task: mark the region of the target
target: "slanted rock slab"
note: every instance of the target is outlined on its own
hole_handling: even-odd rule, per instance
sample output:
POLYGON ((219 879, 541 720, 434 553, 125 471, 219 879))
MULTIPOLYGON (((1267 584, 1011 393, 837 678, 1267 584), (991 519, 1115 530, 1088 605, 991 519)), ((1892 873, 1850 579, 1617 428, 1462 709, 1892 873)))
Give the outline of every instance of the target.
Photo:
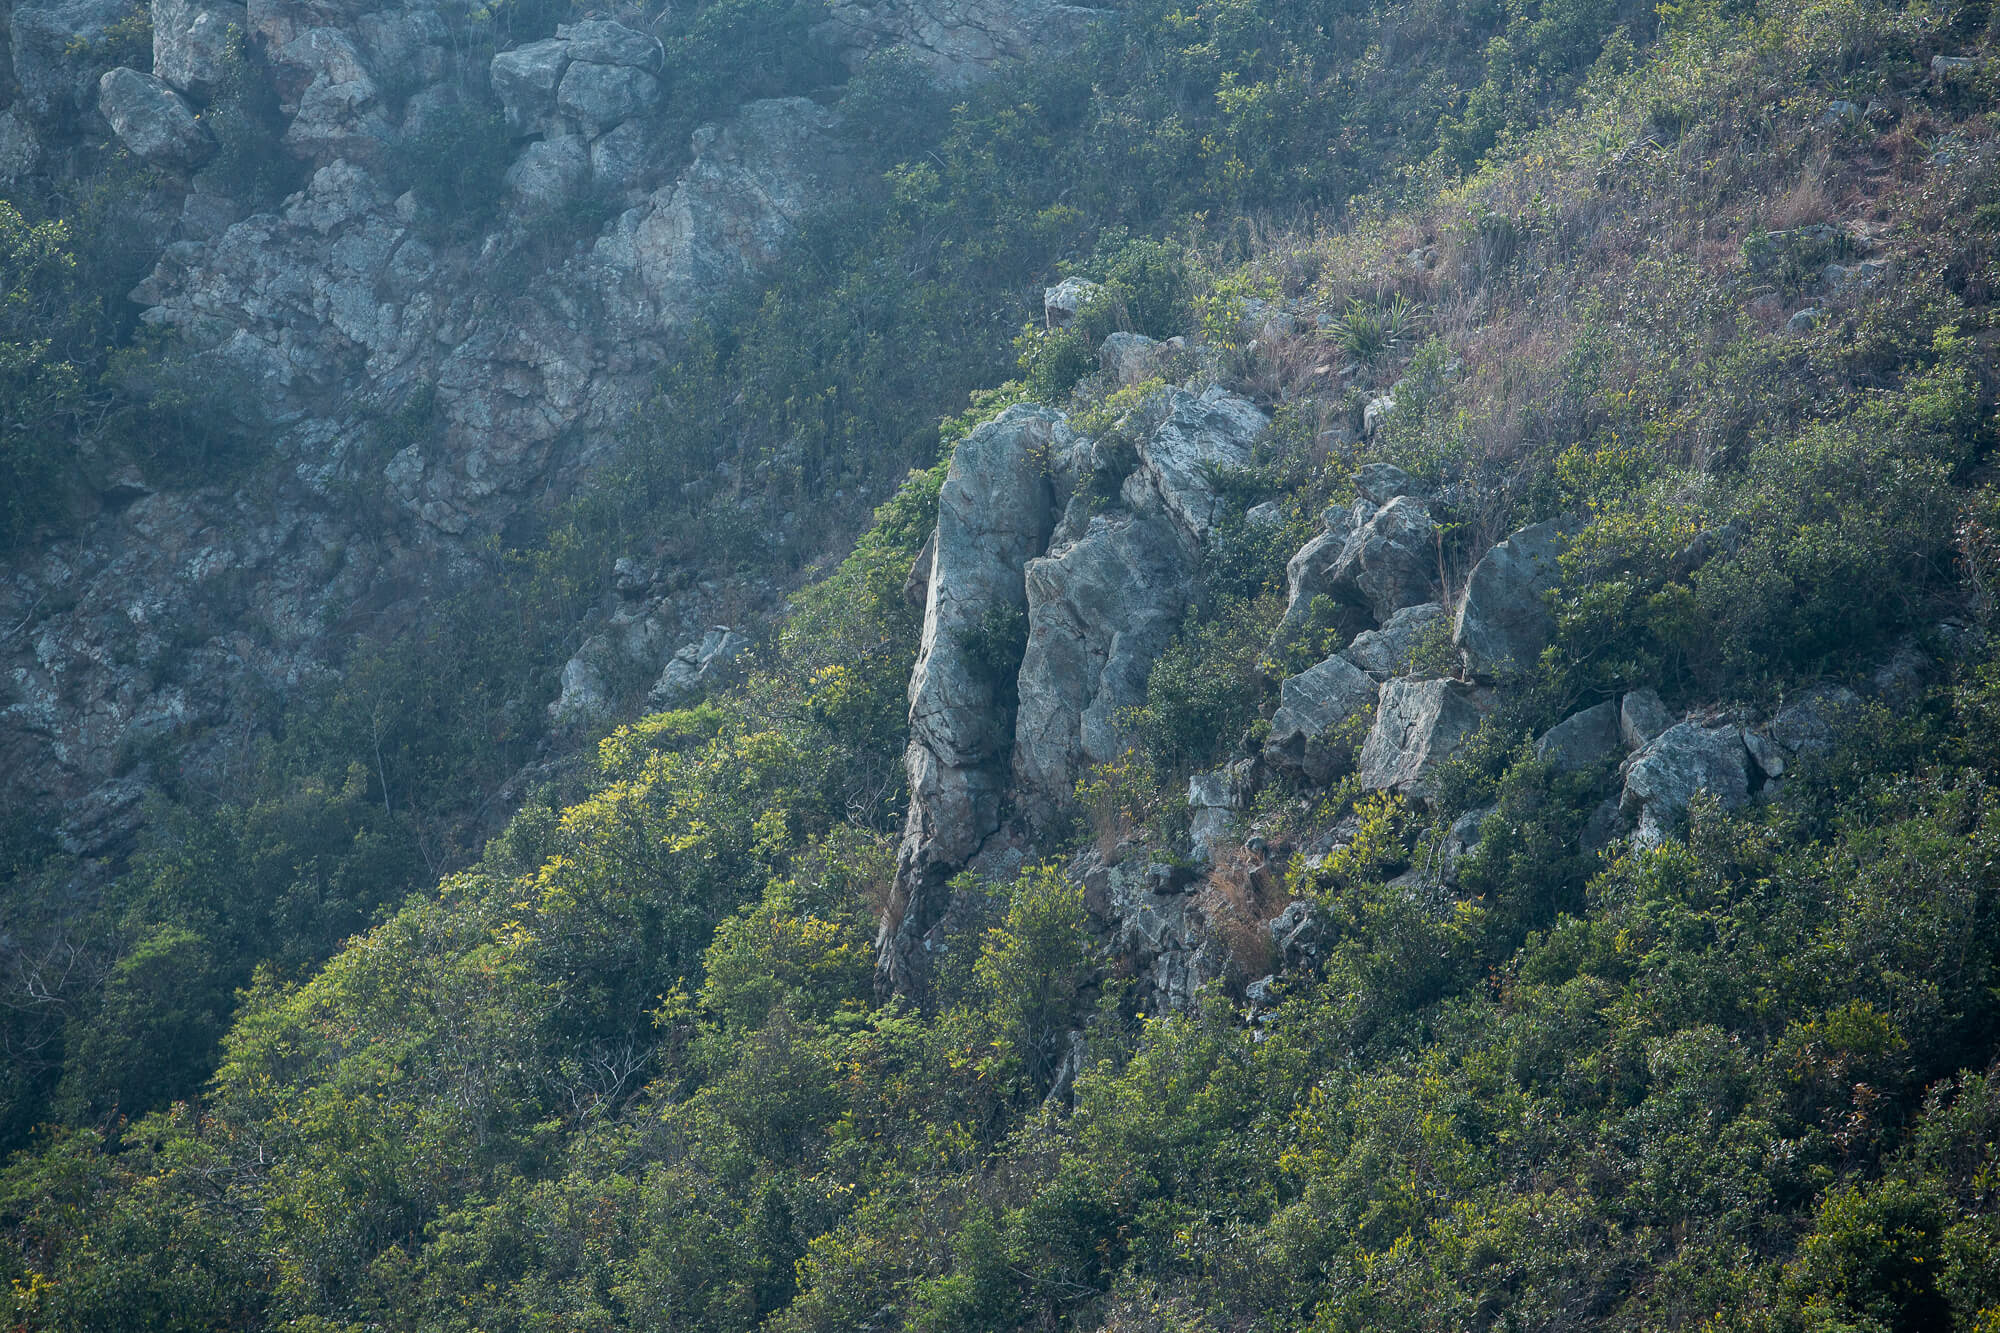
POLYGON ((1337 654, 1282 682, 1281 701, 1264 748, 1264 758, 1275 766, 1292 769, 1321 784, 1331 779, 1345 758, 1326 743, 1329 733, 1373 704, 1379 691, 1375 679, 1337 654))
POLYGON ((1483 691, 1465 681, 1400 678, 1383 685, 1374 724, 1364 745, 1359 764, 1360 782, 1369 789, 1393 791, 1423 801, 1430 796, 1438 768, 1475 732, 1489 703, 1483 691))
POLYGON ((1489 550, 1473 569, 1457 615, 1454 637, 1470 675, 1483 680, 1504 680, 1531 669, 1553 636, 1555 624, 1543 597, 1556 586, 1560 574, 1558 559, 1564 538, 1577 529, 1573 519, 1557 518, 1522 529, 1489 550))
POLYGON ((1618 706, 1605 701, 1573 715, 1549 730, 1536 742, 1536 756, 1563 773, 1579 772, 1607 763, 1622 752, 1618 706))

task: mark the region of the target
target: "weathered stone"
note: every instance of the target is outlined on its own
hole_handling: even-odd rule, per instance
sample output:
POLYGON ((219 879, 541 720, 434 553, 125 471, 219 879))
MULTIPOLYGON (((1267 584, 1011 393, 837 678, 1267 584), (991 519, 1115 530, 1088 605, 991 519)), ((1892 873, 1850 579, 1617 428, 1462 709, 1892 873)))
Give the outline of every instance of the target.
POLYGON ((1212 470, 1247 467, 1252 459, 1251 447, 1269 421, 1251 402, 1216 386, 1197 395, 1178 389, 1168 391, 1166 418, 1139 445, 1143 467, 1127 482, 1125 500, 1136 510, 1147 508, 1148 500, 1133 493, 1135 487, 1150 487, 1183 534, 1196 544, 1204 541, 1224 505, 1208 480, 1212 470))
POLYGON ((550 127, 556 110, 556 96, 570 59, 568 42, 553 38, 534 42, 496 54, 490 64, 490 80, 495 97, 499 100, 510 127, 518 134, 543 133, 550 127))
POLYGON ((1203 985, 1222 974, 1227 959, 1214 940, 1199 896, 1176 891, 1157 892, 1159 886, 1172 878, 1153 873, 1153 866, 1132 861, 1106 865, 1094 850, 1080 858, 1075 871, 1085 886, 1085 902, 1092 914, 1108 926, 1108 947, 1132 973, 1134 1002, 1141 1012, 1158 1014, 1184 1012, 1193 1007, 1203 985))
POLYGON ((1143 335, 1122 331, 1108 334, 1100 345, 1098 353, 1100 368, 1112 385, 1122 388, 1141 383, 1159 374, 1165 350, 1164 345, 1143 335))
POLYGON ((520 209, 527 214, 544 214, 555 212, 580 195, 590 177, 591 169, 589 152, 580 136, 564 135, 529 143, 506 173, 504 182, 520 209))
POLYGON ((557 26, 556 40, 567 42, 571 60, 609 65, 625 66, 658 74, 664 66, 664 50, 657 38, 615 22, 602 20, 587 20, 557 26))
POLYGON ((0 187, 11 186, 28 177, 41 162, 41 147, 32 127, 12 109, 0 110, 0 187))
POLYGON ((667 664, 649 694, 649 702, 658 707, 682 707, 735 678, 739 671, 740 660, 752 645, 750 639, 727 626, 714 626, 709 629, 701 640, 683 645, 667 664))
POLYGON ((934 555, 918 658, 910 686, 910 738, 905 756, 911 794, 898 859, 895 899, 878 935, 879 975, 884 985, 903 991, 919 983, 921 939, 944 908, 944 883, 998 827, 1001 797, 1006 785, 1009 741, 997 693, 1012 664, 988 661, 1008 620, 1024 622, 1029 608, 1025 566, 1045 546, 1055 518, 1055 498, 1045 460, 1068 433, 1060 413, 1019 404, 971 433, 954 451, 940 495, 934 555))
POLYGON ((1045 324, 1051 330, 1065 328, 1073 321, 1087 303, 1102 290, 1100 284, 1072 275, 1044 290, 1045 324))
POLYGON ((658 78, 632 66, 573 60, 567 67, 557 91, 557 110, 575 119, 590 132, 599 132, 659 105, 663 93, 658 78))
POLYGON ((227 72, 231 33, 248 34, 246 7, 223 0, 152 0, 153 56, 152 72, 180 91, 204 98, 214 94, 227 72))
POLYGON ((1397 400, 1393 392, 1379 395, 1369 400, 1364 407, 1362 436, 1370 439, 1379 431, 1396 409, 1397 400))
POLYGON ((1378 624, 1386 624, 1398 610, 1433 600, 1437 565, 1436 526, 1422 501, 1400 495, 1378 509, 1352 532, 1325 575, 1324 584, 1327 593, 1342 601, 1366 607, 1378 624))
POLYGON ((1284 521, 1284 508, 1277 500, 1267 500, 1249 508, 1245 513, 1245 522, 1252 527, 1261 527, 1274 528, 1282 525, 1284 521))
POLYGON ((1070 804, 1076 783, 1089 765, 1113 761, 1136 740, 1119 720, 1125 711, 1144 702, 1147 679, 1155 661, 1171 641, 1192 591, 1194 562, 1171 525, 1158 515, 1114 513, 1095 515, 1081 538, 1046 557, 1028 560, 1025 569, 1028 609, 1027 644, 1018 675, 1019 706, 1014 755, 1016 802, 1031 819, 1043 819, 1070 804))
POLYGON ((1902 712, 1912 708, 1921 700, 1934 663, 1913 641, 1905 640, 1896 645, 1888 658, 1871 673, 1868 683, 1869 692, 1892 708, 1902 712))
POLYGON ((1470 674, 1480 679, 1495 680, 1513 677, 1533 667, 1554 633, 1554 619, 1543 598, 1555 587, 1560 575, 1558 560, 1563 538, 1574 529, 1570 521, 1558 518, 1523 529, 1491 548, 1472 570, 1458 613, 1453 637, 1470 674))
POLYGON ((121 67, 106 72, 100 81, 99 104, 102 113, 128 151, 143 160, 155 164, 186 169, 199 165, 215 152, 216 142, 191 108, 166 82, 152 75, 121 67))
POLYGON ((100 78, 111 62, 97 53, 107 28, 132 16, 132 0, 26 0, 13 6, 11 17, 11 43, 14 77, 20 88, 19 108, 39 127, 60 134, 74 133, 96 106, 100 78))
POLYGON ((1364 632, 1355 636, 1342 655, 1379 681, 1407 672, 1412 656, 1427 637, 1449 623, 1441 603, 1427 602, 1397 610, 1379 629, 1364 632))
POLYGON ((1622 743, 1630 750, 1639 750, 1674 724, 1676 719, 1652 688, 1642 688, 1625 694, 1620 703, 1619 728, 1622 743))
POLYGON ((814 30, 855 70, 875 51, 900 47, 945 88, 962 88, 985 78, 997 67, 1012 60, 1053 58, 1080 45, 1093 21, 1116 17, 1104 11, 1073 7, 1054 0, 838 0, 829 8, 829 18, 814 30))
POLYGON ((1460 681, 1401 678, 1383 685, 1374 723, 1362 750, 1358 777, 1365 788, 1398 792, 1419 800, 1428 799, 1437 769, 1478 729, 1488 702, 1477 688, 1460 681))
POLYGON ((1391 464, 1376 462, 1362 466, 1356 474, 1355 485, 1360 496, 1378 506, 1383 506, 1400 497, 1423 498, 1423 489, 1419 483, 1402 469, 1391 464))
POLYGON ((1330 733, 1374 704, 1378 690, 1375 680, 1340 656, 1332 656, 1300 674, 1286 679, 1281 686, 1279 709, 1273 717, 1263 754, 1267 762, 1302 773, 1319 784, 1330 780, 1352 756, 1329 745, 1330 733))
POLYGON ((1191 854, 1196 864, 1205 866, 1212 863, 1215 850, 1232 832, 1239 803, 1234 774, 1226 769, 1191 776, 1186 799, 1190 812, 1189 833, 1191 854))
MULTIPOLYGON (((1270 646, 1269 656, 1281 657, 1306 629, 1312 618, 1315 599, 1332 596, 1330 574, 1354 533, 1376 510, 1366 499, 1347 507, 1329 507, 1324 516, 1325 529, 1303 546, 1287 561, 1287 608, 1270 646)), ((1352 619, 1362 621, 1358 613, 1352 619)))
POLYGON ((624 191, 639 185, 654 166, 658 155, 654 141, 643 122, 634 120, 619 124, 592 141, 589 150, 589 161, 594 185, 602 192, 624 191))
POLYGON ((1604 702, 1579 712, 1553 727, 1536 742, 1536 757, 1552 765, 1558 773, 1580 772, 1605 764, 1622 753, 1619 707, 1611 702, 1604 702))
POLYGON ((1644 847, 1658 846, 1678 831, 1697 792, 1709 792, 1725 810, 1742 806, 1749 796, 1749 759, 1741 728, 1734 725, 1707 726, 1691 721, 1675 725, 1655 738, 1630 762, 1620 807, 1627 818, 1636 818, 1635 844, 1644 847))
POLYGON ((1834 684, 1819 684, 1809 688, 1797 699, 1773 716, 1768 728, 1769 736, 1784 752, 1793 756, 1824 753, 1831 749, 1842 727, 1849 724, 1857 717, 1862 701, 1852 690, 1834 684))
POLYGON ((1786 324, 1787 331, 1794 333, 1807 333, 1817 328, 1823 320, 1823 312, 1815 307, 1807 307, 1799 310, 1789 317, 1786 324))
POLYGON ((1301 899, 1285 906, 1267 925, 1274 947, 1285 969, 1297 971, 1312 967, 1318 962, 1323 934, 1317 915, 1308 901, 1301 899))
POLYGON ((272 59, 283 70, 282 88, 304 84, 297 96, 280 100, 292 118, 283 138, 286 145, 297 153, 323 163, 344 159, 363 161, 378 159, 393 133, 383 113, 379 86, 360 51, 347 33, 331 28, 309 27, 276 51, 272 59))

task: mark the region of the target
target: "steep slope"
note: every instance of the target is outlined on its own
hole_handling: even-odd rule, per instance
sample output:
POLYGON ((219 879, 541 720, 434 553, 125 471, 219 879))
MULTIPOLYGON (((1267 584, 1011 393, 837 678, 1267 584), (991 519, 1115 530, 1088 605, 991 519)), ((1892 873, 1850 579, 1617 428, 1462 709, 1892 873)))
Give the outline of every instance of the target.
MULTIPOLYGON (((255 978, 203 1095, 145 1117, 54 1128, 0 1180, 15 1318, 26 1327, 1022 1329, 1987 1328, 2000 1308, 1995 1177, 2000 689, 1990 638, 1996 533, 1992 300, 2000 194, 1988 11, 1839 4, 1673 8, 1637 43, 1610 11, 1514 13, 1407 176, 1332 219, 1170 247, 1116 236, 1056 287, 1017 344, 1021 376, 943 427, 939 461, 907 477, 845 560, 790 600, 782 627, 737 688, 612 731, 585 793, 530 800, 475 864, 401 904, 316 971, 255 978), (1543 60, 1584 30, 1591 59, 1543 60)), ((1334 96, 1395 61, 1423 68, 1422 14, 1399 9, 1368 47, 1300 46, 1334 96)), ((1034 143, 982 178, 979 152, 890 174, 922 220, 1048 158, 1034 143)), ((105 991, 134 1032, 167 1032, 177 936, 157 933, 105 991)), ((1252 8, 1123 17, 1123 41, 1170 29, 1172 50, 1259 40, 1294 16, 1252 8)), ((1282 85, 1224 81, 1214 158, 1287 134, 1282 85)), ((1094 110, 1171 106, 1176 65, 1094 110)), ((1261 167, 1325 189, 1323 140, 1261 167)), ((1081 198, 1104 143, 1058 162, 1081 198)), ((1026 110, 968 111, 1009 142, 1026 110)))

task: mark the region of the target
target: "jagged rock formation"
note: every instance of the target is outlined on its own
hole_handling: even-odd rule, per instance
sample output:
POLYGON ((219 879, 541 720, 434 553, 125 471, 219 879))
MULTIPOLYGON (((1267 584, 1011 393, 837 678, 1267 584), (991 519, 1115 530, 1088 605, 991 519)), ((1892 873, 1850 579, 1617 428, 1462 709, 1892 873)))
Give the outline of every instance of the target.
POLYGON ((1471 736, 1490 707, 1491 699, 1479 688, 1460 681, 1399 678, 1383 686, 1375 720, 1362 749, 1358 769, 1360 780, 1368 789, 1392 791, 1421 801, 1429 798, 1437 769, 1471 736))
MULTIPOLYGON (((258 725, 251 699, 287 692, 330 672, 357 631, 393 632, 433 590, 471 574, 470 549, 525 510, 581 485, 652 388, 676 329, 768 264, 804 217, 844 195, 854 180, 835 111, 804 97, 755 102, 694 133, 687 152, 661 140, 662 46, 649 32, 592 18, 471 65, 454 12, 398 0, 329 5, 312 0, 152 0, 152 69, 112 68, 107 31, 131 14, 131 0, 31 0, 0 12, 19 96, 0 108, 0 184, 67 169, 80 145, 116 138, 161 171, 162 254, 131 297, 222 395, 277 462, 264 496, 184 493, 108 462, 104 511, 75 536, 0 575, 1 800, 40 806, 143 785, 149 756, 167 745, 191 774, 214 773, 258 725), (491 96, 515 137, 502 211, 470 232, 405 190, 408 157, 491 96), (283 150, 304 166, 303 189, 267 208, 189 171, 214 150, 205 111, 229 77, 269 78, 283 150), (610 220, 552 246, 540 233, 610 207, 610 220), (385 497, 398 516, 355 518, 355 495, 385 497), (231 34, 241 34, 250 60, 231 65, 231 34)), ((920 58, 960 83, 1041 43, 1080 37, 1083 12, 990 0, 939 10, 849 10, 850 51, 921 39, 920 58)), ((649 676, 713 614, 690 598, 622 609, 566 673, 560 716, 601 712, 605 674, 649 676)), ((87 851, 116 843, 114 817, 72 840, 87 851)))
POLYGON ((941 913, 943 882, 972 856, 998 827, 1011 741, 999 701, 1004 681, 1019 660, 1014 628, 1027 620, 1026 563, 1046 546, 1056 515, 1053 459, 1073 444, 1063 417, 1050 409, 1017 405, 973 432, 956 448, 942 488, 927 589, 923 638, 910 686, 910 738, 905 756, 911 795, 899 855, 896 897, 877 941, 884 968, 900 986, 918 970, 922 938, 941 913))
POLYGON ((1322 785, 1334 777, 1348 756, 1348 750, 1328 743, 1328 735, 1375 704, 1378 690, 1376 681, 1342 655, 1335 655, 1282 683, 1280 699, 1263 752, 1264 761, 1280 768, 1291 769, 1322 785))
POLYGON ((1067 5, 1051 0, 843 0, 830 6, 829 18, 817 31, 856 69, 873 53, 892 47, 903 49, 945 86, 957 88, 976 82, 997 64, 1072 49, 1084 39, 1092 22, 1113 17, 1108 11, 1067 5))
POLYGON ((1244 465, 1267 419, 1248 402, 1213 388, 1197 394, 1175 388, 1142 409, 1136 462, 1119 476, 1119 453, 1075 438, 1059 413, 1023 406, 1010 409, 959 444, 944 484, 927 583, 924 637, 911 687, 910 807, 900 851, 896 892, 878 941, 882 984, 899 990, 920 987, 926 937, 946 910, 945 881, 1000 830, 1006 796, 1028 830, 1047 828, 1072 805, 1075 783, 1090 765, 1114 759, 1130 745, 1118 715, 1143 700, 1148 673, 1180 622, 1205 540, 1222 506, 1209 481, 1214 468, 1244 465), (1000 702, 1012 685, 1013 714, 1000 702))

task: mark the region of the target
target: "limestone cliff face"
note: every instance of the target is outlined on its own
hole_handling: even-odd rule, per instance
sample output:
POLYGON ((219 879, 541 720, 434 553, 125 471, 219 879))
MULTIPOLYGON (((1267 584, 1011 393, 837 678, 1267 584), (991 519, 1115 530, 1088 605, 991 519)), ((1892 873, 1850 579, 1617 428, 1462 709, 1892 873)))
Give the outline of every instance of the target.
POLYGON ((1245 465, 1266 419, 1251 403, 1212 387, 1203 392, 1165 390, 1123 425, 1141 436, 1136 455, 1073 435, 1061 415, 1045 408, 1016 407, 972 434, 956 451, 941 498, 921 651, 911 684, 910 810, 900 851, 896 895, 881 925, 879 975, 885 989, 921 990, 935 929, 948 912, 950 875, 1002 845, 1047 831, 1074 806, 1074 785, 1091 765, 1115 758, 1131 744, 1119 716, 1143 700, 1147 676, 1180 624, 1220 502, 1208 480, 1214 468, 1245 465), (1025 626, 1016 638, 994 630, 1011 624, 1025 626))
MULTIPOLYGON (((152 0, 152 69, 108 69, 106 33, 130 12, 130 0, 27 0, 0 11, 0 53, 16 77, 0 79, 0 190, 81 169, 117 146, 157 168, 158 261, 130 297, 206 379, 228 385, 243 428, 276 458, 267 481, 231 494, 113 468, 103 511, 79 533, 0 571, 0 800, 68 805, 67 841, 87 855, 116 845, 155 755, 216 779, 261 721, 259 704, 331 671, 356 632, 393 633, 438 588, 475 574, 478 545, 523 512, 584 485, 652 387, 677 330, 767 266, 803 219, 857 188, 836 110, 801 96, 749 103, 678 144, 663 140, 664 51, 640 19, 589 19, 475 60, 464 38, 471 6, 376 0, 152 0), (203 113, 231 75, 230 43, 241 38, 282 117, 281 149, 299 163, 304 186, 270 207, 192 170, 216 150, 203 113), (491 221, 459 226, 407 187, 409 151, 490 108, 512 159, 491 221)), ((940 78, 962 85, 1039 40, 1013 0, 956 4, 949 28, 1013 35, 922 48, 940 78)), ((696 597, 668 598, 663 587, 619 611, 643 625, 653 672, 710 618, 696 597)), ((935 25, 858 10, 832 39, 852 52, 936 38, 935 25)))

